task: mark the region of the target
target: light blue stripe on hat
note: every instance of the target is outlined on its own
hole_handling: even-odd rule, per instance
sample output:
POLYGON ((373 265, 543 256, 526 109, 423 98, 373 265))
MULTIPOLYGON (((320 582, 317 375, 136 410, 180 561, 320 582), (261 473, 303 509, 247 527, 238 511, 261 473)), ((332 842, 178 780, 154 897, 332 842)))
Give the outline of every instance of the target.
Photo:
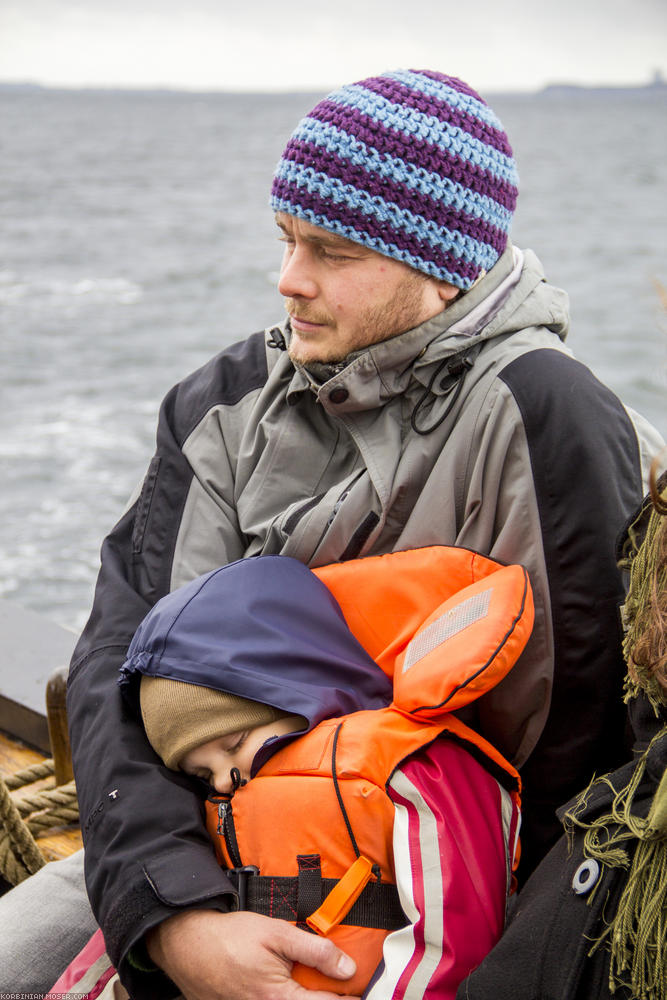
POLYGON ((452 272, 443 266, 439 266, 434 262, 426 260, 377 237, 371 237, 351 226, 343 225, 336 219, 303 207, 297 202, 274 196, 270 199, 274 211, 297 216, 317 227, 323 228, 358 243, 363 236, 363 245, 375 250, 379 253, 405 263, 409 266, 455 285, 467 291, 472 285, 473 281, 462 276, 457 272, 452 272))
POLYGON ((463 233, 443 227, 378 196, 372 196, 367 192, 292 161, 283 161, 276 172, 278 178, 297 188, 301 188, 335 204, 344 204, 350 209, 385 222, 393 228, 402 230, 440 251, 445 248, 464 260, 479 265, 488 270, 498 259, 498 251, 488 244, 480 242, 463 233))
POLYGON ((507 183, 517 186, 518 179, 514 160, 456 126, 452 126, 432 115, 426 115, 414 109, 399 105, 354 83, 331 95, 326 99, 336 104, 353 108, 384 124, 395 132, 400 132, 410 140, 418 138, 445 149, 481 167, 507 183))
POLYGON ((326 125, 319 120, 306 117, 299 124, 292 135, 294 139, 312 144, 328 150, 371 173, 399 182, 409 189, 431 197, 434 201, 449 204, 471 216, 486 220, 491 216, 495 224, 504 231, 509 231, 513 213, 488 196, 472 190, 455 181, 411 164, 407 165, 403 159, 382 153, 335 125, 326 125))
POLYGON ((436 81, 420 73, 415 73, 409 70, 400 70, 383 74, 385 77, 404 84, 412 90, 444 101, 453 108, 477 118, 505 135, 502 124, 495 113, 488 105, 472 96, 457 90, 441 81, 436 81))

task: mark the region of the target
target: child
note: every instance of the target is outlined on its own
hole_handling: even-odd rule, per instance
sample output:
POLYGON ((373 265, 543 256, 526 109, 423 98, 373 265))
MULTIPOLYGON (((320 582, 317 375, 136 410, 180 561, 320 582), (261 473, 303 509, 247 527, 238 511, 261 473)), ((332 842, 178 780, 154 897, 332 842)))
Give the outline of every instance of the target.
POLYGON ((326 933, 358 963, 353 980, 336 982, 298 965, 292 976, 307 987, 377 998, 453 998, 458 983, 499 938, 503 925, 518 822, 516 771, 484 741, 450 714, 495 684, 512 666, 532 628, 532 604, 526 574, 520 567, 503 567, 467 551, 435 547, 312 570, 287 557, 261 557, 230 564, 162 598, 137 630, 122 671, 121 687, 129 703, 140 710, 151 745, 167 767, 183 770, 215 790, 207 805, 209 830, 244 907, 326 933))

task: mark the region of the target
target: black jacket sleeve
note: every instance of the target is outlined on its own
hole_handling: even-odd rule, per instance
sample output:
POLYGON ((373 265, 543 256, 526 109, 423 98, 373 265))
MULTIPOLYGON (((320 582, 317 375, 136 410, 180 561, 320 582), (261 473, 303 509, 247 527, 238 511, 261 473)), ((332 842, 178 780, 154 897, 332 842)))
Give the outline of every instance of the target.
MULTIPOLYGON (((104 541, 92 613, 74 652, 68 684, 68 716, 85 851, 86 885, 94 913, 104 933, 108 952, 133 997, 164 996, 166 983, 161 975, 140 974, 127 963, 127 952, 153 926, 184 908, 201 907, 225 910, 235 905, 235 891, 218 865, 204 825, 202 804, 186 778, 165 768, 149 746, 141 722, 124 703, 118 687, 119 670, 136 627, 153 604, 168 591, 178 529, 193 473, 180 447, 201 412, 210 406, 230 382, 238 393, 239 379, 229 370, 247 365, 248 355, 263 356, 263 342, 254 337, 220 356, 168 393, 160 411, 156 450, 138 499, 104 541)), ((263 377, 256 364, 257 380, 263 377)))

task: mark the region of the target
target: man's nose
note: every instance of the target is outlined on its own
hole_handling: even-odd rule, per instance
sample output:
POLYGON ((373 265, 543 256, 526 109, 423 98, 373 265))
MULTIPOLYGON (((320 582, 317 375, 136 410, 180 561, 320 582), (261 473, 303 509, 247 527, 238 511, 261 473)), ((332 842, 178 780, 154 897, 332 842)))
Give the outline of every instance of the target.
POLYGON ((299 298, 314 299, 318 293, 318 289, 313 270, 312 252, 308 246, 295 245, 291 250, 285 252, 283 258, 278 286, 279 293, 286 298, 299 298))

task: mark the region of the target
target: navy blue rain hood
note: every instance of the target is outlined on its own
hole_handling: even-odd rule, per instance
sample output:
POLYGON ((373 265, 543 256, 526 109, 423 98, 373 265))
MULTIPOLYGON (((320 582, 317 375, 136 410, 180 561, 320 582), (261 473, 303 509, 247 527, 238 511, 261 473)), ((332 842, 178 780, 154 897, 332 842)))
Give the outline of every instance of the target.
POLYGON ((337 601, 326 587, 304 564, 285 556, 259 556, 240 560, 204 575, 160 599, 138 627, 121 670, 120 689, 138 714, 140 675, 157 676, 205 686, 267 704, 286 712, 306 717, 309 730, 325 719, 388 705, 392 699, 392 683, 349 630, 337 601))

